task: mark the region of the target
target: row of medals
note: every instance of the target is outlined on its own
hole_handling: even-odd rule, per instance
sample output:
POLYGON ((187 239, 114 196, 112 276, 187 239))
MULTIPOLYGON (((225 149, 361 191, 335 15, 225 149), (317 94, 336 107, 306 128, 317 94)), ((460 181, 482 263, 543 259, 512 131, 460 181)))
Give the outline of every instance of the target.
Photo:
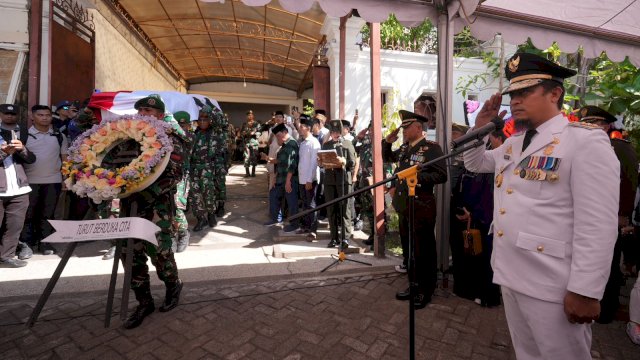
MULTIPOLYGON (((548 158, 534 156, 526 157, 513 172, 514 176, 519 176, 523 179, 527 180, 531 180, 555 182, 559 180, 559 176, 556 171, 560 162, 560 158, 553 158, 549 164, 548 158), (523 165, 527 162, 527 166, 523 165)), ((552 154, 554 150, 554 145, 559 144, 559 139, 554 137, 553 142, 545 148, 543 152, 546 157, 552 154)), ((501 187, 504 179, 504 168, 501 168, 495 179, 496 187, 501 187)), ((510 144, 504 154, 512 154, 512 147, 510 144)))

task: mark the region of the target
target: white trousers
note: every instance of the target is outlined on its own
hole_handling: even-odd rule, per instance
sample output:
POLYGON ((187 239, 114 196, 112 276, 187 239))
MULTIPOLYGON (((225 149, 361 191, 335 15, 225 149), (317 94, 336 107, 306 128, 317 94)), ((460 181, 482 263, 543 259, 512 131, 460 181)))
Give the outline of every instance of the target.
POLYGON ((591 359, 590 353, 592 334, 590 324, 570 324, 565 315, 563 304, 539 300, 502 286, 502 293, 506 316, 512 341, 518 360, 542 359, 549 360, 582 360, 591 359))
POLYGON ((630 316, 630 320, 635 323, 640 324, 640 275, 638 277, 632 290, 631 289, 630 298, 629 310, 630 316))

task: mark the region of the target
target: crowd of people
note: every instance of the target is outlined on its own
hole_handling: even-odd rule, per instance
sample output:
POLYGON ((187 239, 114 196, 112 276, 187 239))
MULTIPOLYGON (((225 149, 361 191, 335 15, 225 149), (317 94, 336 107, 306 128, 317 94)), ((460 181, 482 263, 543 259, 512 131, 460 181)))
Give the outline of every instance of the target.
MULTIPOLYGON (((398 216, 404 263, 395 269, 408 275, 410 286, 395 293, 398 300, 412 300, 418 310, 430 303, 437 284, 437 258, 435 234, 437 211, 434 187, 449 180, 451 185, 450 215, 450 241, 454 293, 484 306, 504 305, 517 357, 590 358, 591 321, 612 322, 619 307, 619 292, 625 276, 637 271, 640 212, 638 205, 638 160, 631 143, 612 134, 613 115, 598 107, 586 106, 578 111, 579 122, 570 122, 561 111, 565 91, 561 81, 576 72, 531 54, 516 53, 505 67, 511 110, 517 132, 509 136, 499 129, 490 133, 484 144, 448 161, 435 162, 417 172, 417 186, 409 188, 407 180, 394 182, 387 188, 398 216), (414 197, 414 214, 410 213, 410 197, 414 197)), ((182 284, 173 254, 188 248, 190 231, 185 212, 191 209, 197 222, 191 230, 197 232, 217 226, 217 218, 225 215, 226 177, 234 154, 241 153, 246 178, 255 177, 258 164, 265 161, 268 174, 268 218, 264 226, 283 225, 282 232, 304 236, 309 241, 317 241, 318 221, 326 217, 330 229, 327 247, 349 248, 354 229, 360 230, 364 219, 369 221, 369 237, 363 243, 373 247, 374 227, 372 193, 366 192, 315 212, 310 210, 373 183, 372 124, 356 133, 359 118, 356 112, 353 121, 329 119, 320 108, 311 117, 294 109, 289 116, 277 110, 270 121, 259 123, 250 109, 245 121, 237 131, 223 112, 209 102, 199 102, 200 112, 196 120, 183 110, 166 117, 165 103, 158 95, 149 95, 134 104, 138 114, 170 123, 173 149, 169 165, 152 185, 129 198, 97 205, 72 193, 60 196, 64 188, 60 169, 72 140, 99 121, 87 104, 65 101, 57 104, 55 113, 46 105, 35 105, 29 110, 33 124, 28 130, 18 128, 17 107, 10 104, 0 105, 0 153, 3 163, 0 185, 2 240, 0 247, 0 268, 23 267, 36 250, 48 256, 57 250, 41 240, 53 231, 47 220, 54 218, 59 199, 66 201, 64 219, 81 219, 128 215, 129 204, 137 203, 137 215, 152 220, 161 228, 157 246, 136 239, 131 284, 139 304, 124 327, 135 328, 156 309, 149 289, 148 256, 168 290, 159 311, 169 311, 178 305, 182 284), (283 223, 303 210, 306 215, 283 223)), ((412 111, 400 110, 401 124, 381 141, 382 159, 398 173, 444 155, 441 146, 425 138, 426 130, 435 126, 435 106, 418 98, 412 111)), ((474 130, 454 123, 452 130, 454 140, 489 123, 502 123, 502 94, 495 94, 482 105, 474 130)), ((633 342, 640 344, 640 285, 637 281, 631 296, 631 320, 626 329, 633 342)), ((114 168, 136 156, 134 140, 119 144, 102 162, 114 168)), ((104 258, 114 258, 115 242, 104 258)))

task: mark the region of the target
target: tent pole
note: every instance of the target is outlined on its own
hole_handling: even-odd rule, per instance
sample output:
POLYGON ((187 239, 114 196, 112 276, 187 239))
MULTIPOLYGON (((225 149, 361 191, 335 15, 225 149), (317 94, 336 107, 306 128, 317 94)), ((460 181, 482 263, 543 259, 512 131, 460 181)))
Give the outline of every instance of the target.
MULTIPOLYGON (((438 16, 438 91, 437 96, 438 100, 436 114, 437 121, 436 130, 436 138, 445 155, 449 153, 449 144, 451 135, 452 115, 452 102, 453 90, 450 86, 453 82, 453 26, 445 10, 438 16)), ((438 185, 436 189, 438 216, 436 231, 436 237, 439 267, 443 272, 447 270, 449 266, 450 199, 451 195, 450 178, 446 183, 438 185)), ((447 284, 443 273, 443 287, 447 284)), ((446 163, 450 166, 450 159, 446 163)))

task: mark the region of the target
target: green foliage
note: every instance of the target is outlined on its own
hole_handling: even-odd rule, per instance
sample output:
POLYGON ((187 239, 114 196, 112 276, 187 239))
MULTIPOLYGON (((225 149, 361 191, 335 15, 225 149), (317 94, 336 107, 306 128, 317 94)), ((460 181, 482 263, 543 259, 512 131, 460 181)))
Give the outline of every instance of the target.
MULTIPOLYGON (((426 53, 433 53, 437 52, 437 38, 436 27, 427 19, 418 26, 409 28, 403 26, 392 13, 387 20, 381 24, 380 31, 382 47, 398 47, 406 51, 426 53)), ((366 24, 361 31, 363 43, 368 45, 370 37, 370 28, 366 24)))
POLYGON ((610 60, 606 56, 602 55, 596 60, 595 64, 589 73, 589 78, 587 82, 588 91, 585 100, 592 100, 600 103, 600 106, 606 109, 611 113, 615 114, 634 115, 640 115, 640 70, 631 63, 628 58, 618 64, 610 60))
POLYGON ((311 117, 313 117, 315 114, 314 100, 312 99, 304 99, 303 102, 303 108, 302 113, 311 117))
POLYGON ((482 50, 481 45, 481 41, 474 37, 472 35, 469 27, 465 27, 462 31, 454 36, 454 56, 458 57, 473 58, 480 57, 484 57, 488 54, 482 50))
POLYGON ((474 91, 479 92, 483 90, 495 79, 499 77, 501 72, 500 65, 500 60, 495 56, 493 52, 483 52, 481 54, 483 63, 487 66, 487 71, 479 74, 466 76, 459 78, 456 87, 456 92, 461 93, 464 98, 466 98, 469 91, 474 91))

